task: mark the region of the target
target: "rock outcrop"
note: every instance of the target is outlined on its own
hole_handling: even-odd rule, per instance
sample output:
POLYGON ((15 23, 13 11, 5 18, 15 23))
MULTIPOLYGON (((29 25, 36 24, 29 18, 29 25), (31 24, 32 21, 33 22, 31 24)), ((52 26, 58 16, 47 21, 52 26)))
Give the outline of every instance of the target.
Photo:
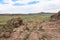
POLYGON ((12 31, 12 32, 9 30, 7 30, 1 33, 0 36, 0 40, 60 40, 60 20, 56 21, 47 21, 40 23, 42 22, 37 22, 27 23, 23 25, 23 22, 17 21, 16 22, 17 18, 15 21, 14 20, 12 24, 14 24, 14 22, 18 24, 19 24, 19 26, 14 28, 12 31), (20 23, 21 23, 21 24, 20 25, 20 23))
POLYGON ((50 17, 52 19, 49 19, 54 21, 55 20, 60 20, 60 10, 59 12, 55 14, 50 17))

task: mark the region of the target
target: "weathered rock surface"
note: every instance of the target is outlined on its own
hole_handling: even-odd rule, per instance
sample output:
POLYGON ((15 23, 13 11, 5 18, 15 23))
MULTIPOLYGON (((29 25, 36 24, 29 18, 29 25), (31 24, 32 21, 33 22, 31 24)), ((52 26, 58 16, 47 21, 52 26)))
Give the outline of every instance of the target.
POLYGON ((23 25, 21 25, 18 27, 13 29, 12 32, 8 31, 8 30, 4 32, 3 31, 0 35, 0 40, 60 40, 60 20, 56 20, 58 21, 54 21, 50 22, 52 21, 48 21, 42 22, 43 23, 37 22, 27 23, 23 25))

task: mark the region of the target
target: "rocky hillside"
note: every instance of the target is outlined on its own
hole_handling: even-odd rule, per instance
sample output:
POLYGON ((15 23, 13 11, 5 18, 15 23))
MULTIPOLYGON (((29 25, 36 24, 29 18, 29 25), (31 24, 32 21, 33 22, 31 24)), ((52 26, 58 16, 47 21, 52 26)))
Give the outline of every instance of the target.
MULTIPOLYGON (((7 30, 1 33, 0 36, 0 40, 60 40, 60 20, 54 21, 47 21, 39 22, 41 21, 37 22, 33 22, 29 21, 30 22, 23 22, 23 24, 21 20, 18 21, 16 18, 15 21, 10 24, 14 24, 16 24, 14 23, 19 24, 18 26, 14 25, 16 26, 13 25, 14 27, 11 32, 11 30, 7 30), (20 23, 21 23, 22 24, 20 24, 20 23)), ((9 26, 12 27, 11 25, 9 26)), ((10 23, 9 21, 8 23, 10 23)), ((18 17, 18 19, 19 19, 19 18, 18 17)), ((12 21, 13 21, 13 20, 12 19, 12 21)))

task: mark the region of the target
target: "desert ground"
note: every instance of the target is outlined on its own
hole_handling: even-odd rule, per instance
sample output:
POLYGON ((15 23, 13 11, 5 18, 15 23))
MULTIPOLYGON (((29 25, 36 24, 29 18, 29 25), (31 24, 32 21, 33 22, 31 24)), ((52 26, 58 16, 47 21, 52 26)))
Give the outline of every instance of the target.
MULTIPOLYGON (((53 16, 53 21, 52 19, 52 15, 55 15, 53 14, 47 13, 49 14, 45 13, 47 14, 24 14, 20 15, 22 14, 16 15, 17 14, 13 15, 15 14, 7 14, 9 15, 5 14, 6 15, 2 14, 4 15, 0 15, 0 40, 60 40, 60 19, 59 21, 58 17, 60 17, 60 16, 56 15, 58 16, 53 16), (58 20, 55 19, 57 18, 58 20), (54 17, 55 17, 55 18, 54 19, 54 17)), ((58 14, 58 13, 57 12, 57 14, 58 14)))

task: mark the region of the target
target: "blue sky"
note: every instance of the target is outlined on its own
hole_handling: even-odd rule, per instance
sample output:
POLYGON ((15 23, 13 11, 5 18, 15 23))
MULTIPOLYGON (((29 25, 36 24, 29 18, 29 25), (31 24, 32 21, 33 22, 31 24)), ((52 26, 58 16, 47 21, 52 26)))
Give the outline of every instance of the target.
POLYGON ((31 13, 44 12, 56 12, 60 10, 60 0, 0 0, 0 13, 31 13))

